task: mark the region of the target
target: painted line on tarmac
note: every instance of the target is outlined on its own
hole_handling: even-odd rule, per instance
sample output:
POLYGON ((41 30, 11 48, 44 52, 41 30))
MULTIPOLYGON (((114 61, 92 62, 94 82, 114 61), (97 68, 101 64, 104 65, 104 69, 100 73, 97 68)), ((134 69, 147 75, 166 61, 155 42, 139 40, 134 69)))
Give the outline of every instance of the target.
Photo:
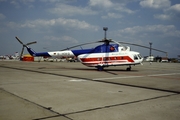
POLYGON ((146 77, 144 76, 125 76, 121 77, 116 77, 104 78, 96 78, 92 80, 105 80, 112 79, 116 79, 129 78, 133 78, 146 77))
POLYGON ((72 79, 68 81, 73 82, 81 82, 86 81, 88 80, 80 79, 72 79))
POLYGON ((180 74, 180 73, 171 73, 167 74, 159 74, 147 75, 148 76, 164 76, 175 75, 180 74))
POLYGON ((180 73, 170 73, 168 74, 155 74, 142 76, 127 76, 117 77, 103 78, 95 78, 92 80, 104 80, 117 79, 131 78, 138 78, 143 77, 147 77, 160 76, 165 76, 176 75, 180 74, 180 73))

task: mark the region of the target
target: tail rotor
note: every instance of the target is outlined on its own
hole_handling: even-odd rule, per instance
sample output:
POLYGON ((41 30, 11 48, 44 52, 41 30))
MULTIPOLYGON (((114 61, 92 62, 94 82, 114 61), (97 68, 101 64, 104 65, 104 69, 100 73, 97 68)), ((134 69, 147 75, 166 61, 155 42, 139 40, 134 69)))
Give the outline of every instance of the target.
POLYGON ((21 59, 24 51, 24 47, 28 48, 28 44, 29 45, 37 43, 36 41, 25 44, 17 37, 15 37, 18 41, 21 45, 22 44, 23 47, 22 48, 20 56, 20 61, 21 59))

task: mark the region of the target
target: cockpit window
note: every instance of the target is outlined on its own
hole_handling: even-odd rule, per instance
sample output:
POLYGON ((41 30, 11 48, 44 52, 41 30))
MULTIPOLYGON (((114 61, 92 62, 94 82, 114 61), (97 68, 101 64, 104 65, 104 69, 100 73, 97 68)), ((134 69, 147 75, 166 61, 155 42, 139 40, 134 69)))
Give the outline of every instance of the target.
POLYGON ((138 60, 138 58, 135 54, 134 56, 134 60, 138 60))

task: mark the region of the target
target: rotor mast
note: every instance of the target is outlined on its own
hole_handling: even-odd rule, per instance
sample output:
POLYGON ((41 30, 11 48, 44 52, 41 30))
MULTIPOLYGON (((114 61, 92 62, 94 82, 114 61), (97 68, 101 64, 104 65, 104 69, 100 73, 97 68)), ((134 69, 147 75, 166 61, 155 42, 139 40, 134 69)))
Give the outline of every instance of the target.
POLYGON ((108 27, 103 27, 104 32, 105 30, 104 37, 104 42, 107 46, 109 43, 109 41, 106 37, 106 32, 108 29, 108 27))
POLYGON ((108 27, 103 27, 103 29, 105 32, 104 36, 104 40, 108 40, 106 38, 106 32, 108 29, 108 27))

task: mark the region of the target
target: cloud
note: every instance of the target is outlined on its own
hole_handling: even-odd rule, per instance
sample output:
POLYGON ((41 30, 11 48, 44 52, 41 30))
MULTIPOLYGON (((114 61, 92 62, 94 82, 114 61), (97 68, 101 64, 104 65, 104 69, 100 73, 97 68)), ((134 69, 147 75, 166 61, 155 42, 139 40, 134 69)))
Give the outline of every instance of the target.
POLYGON ((25 3, 26 4, 27 3, 31 3, 36 1, 34 0, 18 0, 21 2, 25 3))
POLYGON ((111 0, 90 0, 89 2, 89 6, 94 7, 100 8, 104 11, 111 11, 115 10, 117 12, 122 12, 130 14, 135 13, 135 11, 128 9, 125 5, 127 4, 122 3, 124 2, 118 3, 118 2, 117 0, 115 4, 115 2, 111 2, 111 0))
POLYGON ((114 9, 118 11, 118 12, 122 12, 126 13, 131 14, 135 13, 136 11, 131 10, 127 8, 122 4, 115 4, 114 7, 114 9))
POLYGON ((69 36, 56 37, 54 36, 45 36, 44 39, 50 41, 48 40, 53 41, 60 42, 64 41, 65 42, 78 43, 78 41, 76 39, 69 36))
POLYGON ((18 23, 13 22, 9 22, 5 25, 9 28, 14 29, 18 29, 20 27, 18 23))
POLYGON ((61 39, 68 42, 74 43, 78 43, 79 42, 75 39, 69 36, 63 36, 61 39))
POLYGON ((107 19, 116 18, 122 18, 123 16, 119 14, 115 13, 109 13, 105 16, 102 16, 103 19, 107 19))
POLYGON ((42 45, 44 50, 45 48, 47 52, 47 50, 50 51, 58 50, 60 49, 67 48, 67 46, 73 46, 74 44, 78 44, 78 40, 77 40, 74 38, 68 35, 52 35, 54 36, 50 35, 46 35, 41 38, 44 39, 38 42, 41 46, 42 48, 42 45))
POLYGON ((10 3, 16 7, 16 8, 20 8, 20 4, 16 1, 11 1, 10 3))
POLYGON ((109 0, 90 0, 89 3, 90 6, 96 7, 97 6, 98 7, 109 8, 113 6, 113 3, 109 0))
MULTIPOLYGON (((29 28, 47 28, 56 26, 60 26, 65 28, 69 28, 80 29, 93 30, 97 31, 98 30, 98 26, 91 25, 88 23, 84 21, 80 21, 76 19, 69 19, 63 18, 59 18, 57 19, 53 19, 47 20, 43 19, 39 19, 32 21, 27 21, 23 24, 18 25, 22 28, 28 27, 29 28)), ((8 25, 13 26, 16 24, 12 22, 8 25)))
POLYGON ((0 13, 0 20, 7 18, 6 17, 4 14, 0 13))
POLYGON ((0 2, 4 2, 8 0, 6 0, 0 0, 0 2))
POLYGON ((168 0, 144 0, 140 2, 140 5, 145 8, 149 8, 158 9, 166 8, 170 6, 171 4, 172 3, 168 0))
POLYGON ((172 6, 167 9, 167 11, 172 11, 180 13, 180 4, 176 4, 172 6))
POLYGON ((154 18, 162 20, 169 20, 176 19, 176 18, 180 19, 180 4, 176 4, 174 5, 169 7, 165 9, 164 10, 164 14, 158 14, 154 15, 154 18))
POLYGON ((86 7, 85 8, 81 7, 73 6, 65 4, 59 4, 55 6, 56 7, 48 10, 51 14, 52 13, 58 15, 69 16, 84 15, 94 15, 98 13, 96 11, 92 11, 90 8, 86 7))
POLYGON ((25 5, 29 7, 27 8, 32 8, 35 6, 31 4, 36 1, 34 0, 11 0, 10 3, 11 4, 14 6, 16 7, 14 8, 18 8, 18 9, 25 5))
POLYGON ((154 15, 154 18, 162 20, 170 20, 171 18, 171 16, 166 14, 158 14, 154 15))
POLYGON ((167 36, 180 37, 180 31, 176 29, 177 28, 173 25, 147 25, 145 26, 137 26, 126 28, 122 30, 119 30, 118 32, 120 35, 125 34, 127 34, 131 36, 135 35, 146 36, 150 34, 161 36, 165 37, 167 36))
POLYGON ((42 2, 49 2, 51 3, 62 2, 60 3, 65 2, 73 2, 70 0, 39 0, 42 2))

